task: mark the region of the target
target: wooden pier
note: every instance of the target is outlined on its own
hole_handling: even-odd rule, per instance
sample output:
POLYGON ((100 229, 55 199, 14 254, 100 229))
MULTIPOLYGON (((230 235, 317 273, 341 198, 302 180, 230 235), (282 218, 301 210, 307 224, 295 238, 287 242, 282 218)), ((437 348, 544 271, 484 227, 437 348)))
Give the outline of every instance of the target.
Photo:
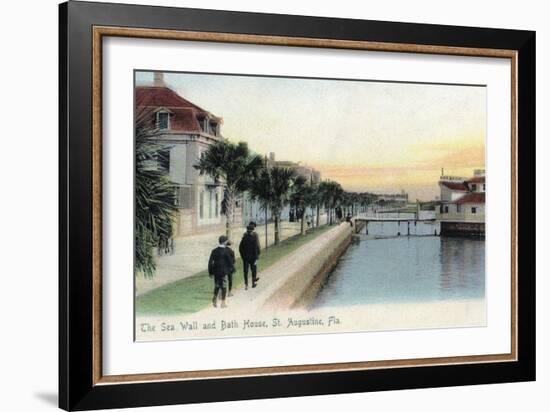
MULTIPOLYGON (((393 213, 398 215, 396 216, 387 216, 387 212, 382 213, 360 213, 354 218, 355 224, 355 233, 360 233, 365 228, 368 235, 368 224, 371 222, 394 222, 398 223, 405 222, 407 223, 407 236, 410 236, 410 225, 412 222, 415 226, 419 222, 436 222, 435 212, 431 213, 426 213, 421 216, 418 213, 408 212, 402 214, 407 215, 414 215, 413 217, 407 216, 400 216, 400 213, 393 213)), ((402 235, 399 231, 397 234, 402 235)))

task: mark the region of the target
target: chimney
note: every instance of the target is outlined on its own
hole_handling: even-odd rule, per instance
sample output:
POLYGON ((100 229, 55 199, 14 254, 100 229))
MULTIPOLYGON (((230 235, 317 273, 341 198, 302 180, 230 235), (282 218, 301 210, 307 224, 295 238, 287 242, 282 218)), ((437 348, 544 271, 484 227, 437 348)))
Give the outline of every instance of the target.
POLYGON ((156 87, 166 87, 166 85, 164 81, 164 73, 160 72, 154 72, 154 80, 153 85, 156 87))

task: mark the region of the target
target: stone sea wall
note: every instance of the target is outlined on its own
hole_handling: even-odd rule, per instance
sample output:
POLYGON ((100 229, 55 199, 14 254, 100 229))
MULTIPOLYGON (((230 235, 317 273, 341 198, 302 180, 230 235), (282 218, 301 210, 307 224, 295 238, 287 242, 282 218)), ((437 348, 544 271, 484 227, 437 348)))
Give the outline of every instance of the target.
POLYGON ((345 252, 351 241, 352 229, 348 223, 343 223, 283 259, 288 262, 278 262, 277 266, 288 268, 285 272, 280 273, 281 278, 277 285, 276 289, 272 289, 269 295, 265 298, 262 309, 281 310, 300 308, 306 308, 313 302, 325 280, 336 264, 340 256, 345 252))

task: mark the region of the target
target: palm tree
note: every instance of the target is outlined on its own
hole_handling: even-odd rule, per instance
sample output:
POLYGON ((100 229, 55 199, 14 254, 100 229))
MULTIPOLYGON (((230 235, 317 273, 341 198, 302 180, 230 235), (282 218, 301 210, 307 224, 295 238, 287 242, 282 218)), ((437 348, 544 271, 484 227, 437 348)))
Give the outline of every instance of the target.
POLYGON ((354 193, 354 214, 357 215, 360 211, 361 210, 362 194, 360 193, 354 193))
POLYGON ((342 204, 345 206, 346 210, 346 214, 348 214, 355 215, 357 211, 356 208, 357 202, 358 204, 361 200, 361 195, 355 192, 344 192, 342 199, 342 204))
POLYGON ((232 229, 232 220, 234 213, 235 203, 239 195, 248 189, 252 180, 256 177, 258 172, 262 166, 262 157, 251 153, 246 142, 233 143, 226 140, 222 140, 210 145, 198 161, 193 167, 202 175, 209 175, 217 182, 222 181, 225 186, 224 191, 225 208, 221 211, 226 215, 226 236, 231 239, 232 229))
POLYGON ((154 248, 159 246, 161 240, 168 240, 172 235, 172 226, 175 212, 176 212, 174 187, 168 178, 165 172, 158 168, 158 164, 164 155, 166 147, 153 142, 149 138, 155 133, 137 125, 136 130, 135 163, 135 213, 136 217, 135 224, 135 266, 136 272, 140 272, 149 278, 154 276, 156 268, 153 253, 154 248))
POLYGON ((269 169, 271 180, 271 188, 272 192, 270 202, 270 208, 274 217, 274 243, 277 244, 280 242, 280 223, 282 210, 290 201, 291 190, 293 185, 296 174, 294 170, 287 168, 277 166, 269 169))
POLYGON ((347 205, 348 209, 347 214, 349 214, 354 215, 354 211, 355 193, 353 192, 345 192, 347 195, 346 199, 347 201, 347 205))
POLYGON ((344 191, 340 184, 336 182, 332 182, 331 189, 331 206, 335 214, 335 208, 341 204, 343 198, 344 192, 344 191))
POLYGON ((271 177, 269 171, 266 166, 261 169, 257 176, 251 183, 249 187, 249 196, 251 200, 257 200, 261 203, 261 208, 266 214, 265 228, 266 248, 268 247, 267 242, 267 231, 268 229, 267 212, 269 209, 270 202, 272 194, 271 187, 271 177))
POLYGON ((327 215, 326 221, 326 225, 330 223, 330 214, 329 207, 328 205, 330 200, 329 189, 329 181, 323 181, 318 185, 318 189, 317 193, 319 202, 319 204, 323 206, 327 215))
POLYGON ((312 209, 316 209, 315 227, 318 227, 320 224, 320 209, 323 204, 322 194, 320 190, 320 185, 312 182, 311 187, 311 192, 310 199, 309 203, 312 209))
POLYGON ((301 235, 306 235, 305 222, 306 208, 311 204, 314 191, 312 186, 304 176, 299 175, 295 178, 291 195, 291 200, 295 207, 302 210, 301 221, 301 235))
POLYGON ((369 205, 375 202, 376 198, 376 196, 370 193, 366 192, 360 194, 360 203, 362 207, 362 212, 366 212, 369 205))
POLYGON ((342 196, 341 203, 344 208, 344 214, 346 215, 351 212, 350 211, 352 204, 352 193, 350 192, 344 192, 342 196))
POLYGON ((343 197, 344 192, 340 184, 336 182, 328 180, 321 183, 319 188, 322 195, 324 205, 327 210, 328 214, 328 223, 332 225, 333 223, 333 214, 334 210, 340 203, 343 197))
POLYGON ((292 169, 274 166, 276 167, 264 168, 250 188, 250 194, 253 199, 258 199, 270 208, 274 221, 274 244, 280 243, 280 223, 282 210, 290 201, 291 191, 297 174, 292 169))
POLYGON ((359 203, 358 211, 360 212, 364 212, 366 211, 366 207, 368 204, 368 197, 366 193, 359 193, 358 196, 358 205, 359 203))
MULTIPOLYGON (((319 203, 318 204, 323 206, 323 207, 327 213, 327 219, 326 223, 328 226, 330 217, 329 218, 328 207, 328 181, 322 181, 317 187, 317 199, 319 203)), ((318 212, 317 215, 317 221, 319 218, 319 214, 318 212)), ((317 210, 319 213, 319 208, 317 208, 317 210)))

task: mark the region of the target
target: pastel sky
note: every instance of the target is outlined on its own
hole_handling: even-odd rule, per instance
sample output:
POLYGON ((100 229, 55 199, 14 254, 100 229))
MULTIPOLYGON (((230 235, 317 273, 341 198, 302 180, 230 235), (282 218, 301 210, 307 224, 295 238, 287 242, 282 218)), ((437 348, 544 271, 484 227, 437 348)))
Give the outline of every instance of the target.
MULTIPOLYGON (((424 84, 306 79, 174 73, 165 73, 165 82, 180 95, 223 119, 222 134, 231 141, 247 141, 252 150, 261 154, 275 152, 277 160, 290 160, 313 166, 322 172, 322 178, 338 181, 346 190, 388 193, 404 190, 410 194, 410 199, 431 200, 440 194, 437 182, 443 167, 446 174, 470 176, 474 169, 485 167, 486 109, 486 87, 424 84)), ((136 72, 136 85, 152 84, 152 72, 136 72)))

